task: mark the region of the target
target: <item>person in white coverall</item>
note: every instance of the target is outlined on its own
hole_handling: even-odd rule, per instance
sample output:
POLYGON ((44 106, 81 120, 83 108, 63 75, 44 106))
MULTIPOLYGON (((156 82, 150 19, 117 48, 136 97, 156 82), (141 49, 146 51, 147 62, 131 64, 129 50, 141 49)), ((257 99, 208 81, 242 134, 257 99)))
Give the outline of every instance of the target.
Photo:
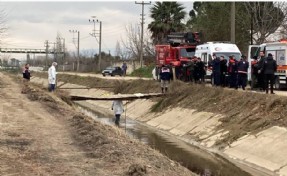
POLYGON ((114 100, 112 104, 112 110, 114 110, 116 120, 115 118, 115 125, 119 126, 120 117, 121 115, 124 111, 123 102, 120 100, 114 100))
POLYGON ((56 70, 55 66, 57 66, 57 63, 55 62, 53 62, 51 66, 48 70, 48 78, 49 88, 48 88, 50 92, 53 92, 55 90, 56 82, 56 70))

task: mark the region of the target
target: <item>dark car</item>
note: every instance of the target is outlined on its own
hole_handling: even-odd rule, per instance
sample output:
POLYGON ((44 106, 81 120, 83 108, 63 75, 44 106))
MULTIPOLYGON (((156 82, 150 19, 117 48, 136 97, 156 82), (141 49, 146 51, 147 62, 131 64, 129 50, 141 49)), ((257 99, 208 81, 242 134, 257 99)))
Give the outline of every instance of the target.
POLYGON ((123 70, 119 67, 108 67, 102 71, 102 75, 104 76, 109 75, 113 76, 118 75, 122 76, 123 74, 123 70))

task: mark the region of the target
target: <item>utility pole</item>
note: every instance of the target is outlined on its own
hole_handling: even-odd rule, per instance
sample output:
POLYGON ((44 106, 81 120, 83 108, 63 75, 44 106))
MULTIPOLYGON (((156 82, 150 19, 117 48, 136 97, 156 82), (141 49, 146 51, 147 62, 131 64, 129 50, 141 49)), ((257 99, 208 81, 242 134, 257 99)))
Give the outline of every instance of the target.
POLYGON ((93 19, 89 19, 89 23, 90 22, 94 23, 94 25, 93 32, 89 34, 91 35, 91 36, 96 38, 96 33, 97 35, 95 28, 95 24, 97 21, 100 24, 99 29, 99 34, 98 32, 99 36, 99 54, 98 67, 98 71, 101 71, 101 51, 102 35, 102 21, 97 20, 99 19, 94 19, 97 17, 95 16, 90 17, 93 19))
POLYGON ((77 62, 77 70, 79 73, 79 69, 80 63, 79 64, 80 58, 79 52, 80 42, 80 31, 78 31, 78 46, 77 44, 78 48, 77 53, 78 57, 77 62))
POLYGON ((235 1, 231 2, 231 42, 234 43, 235 43, 235 2, 233 2, 235 1))
POLYGON ((51 43, 53 42, 49 43, 54 45, 53 51, 54 59, 55 63, 56 61, 56 49, 55 45, 56 47, 56 42, 51 43))
POLYGON ((100 27, 99 40, 99 57, 98 68, 100 72, 101 70, 101 45, 102 41, 101 43, 102 39, 102 21, 98 21, 98 20, 96 21, 100 23, 100 27))
POLYGON ((141 22, 141 37, 140 52, 140 65, 142 69, 143 63, 143 37, 144 21, 144 6, 147 5, 151 5, 151 1, 148 3, 146 3, 143 1, 139 3, 135 1, 135 4, 141 4, 142 6, 141 22))
POLYGON ((254 19, 253 11, 251 11, 251 20, 250 20, 251 22, 250 26, 251 24, 250 29, 250 45, 253 45, 253 17, 254 19))
POLYGON ((65 38, 61 38, 63 39, 63 65, 65 61, 65 38))
POLYGON ((45 67, 48 67, 48 53, 49 43, 47 39, 44 44, 44 47, 46 47, 46 54, 45 63, 45 67))
POLYGON ((80 31, 74 30, 69 30, 69 32, 73 33, 73 44, 74 42, 74 38, 75 40, 74 35, 76 32, 78 35, 77 39, 78 38, 77 46, 76 44, 77 52, 77 71, 79 71, 79 65, 80 57, 79 53, 80 41, 79 42, 80 38, 80 31))
POLYGON ((61 57, 62 59, 62 61, 64 65, 65 55, 65 38, 58 37, 57 40, 57 48, 59 48, 59 52, 63 54, 62 56, 64 57, 61 57), (62 43, 62 39, 63 41, 63 46, 62 43))

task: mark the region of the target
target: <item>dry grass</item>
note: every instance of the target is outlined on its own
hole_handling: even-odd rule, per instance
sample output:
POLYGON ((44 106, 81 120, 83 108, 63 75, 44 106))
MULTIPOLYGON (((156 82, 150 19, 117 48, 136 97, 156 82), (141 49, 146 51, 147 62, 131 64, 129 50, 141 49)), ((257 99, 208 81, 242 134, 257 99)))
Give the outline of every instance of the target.
MULTIPOLYGON (((222 124, 219 128, 229 131, 230 133, 217 143, 219 145, 225 145, 250 132, 257 132, 275 125, 287 127, 287 98, 275 95, 275 96, 250 92, 237 91, 233 89, 226 89, 196 84, 189 84, 179 81, 173 81, 170 86, 169 92, 166 96, 152 99, 152 100, 157 102, 151 109, 151 111, 160 112, 175 107, 180 107, 215 113, 225 115, 221 120, 222 124)), ((103 86, 108 85, 114 85, 114 92, 119 93, 141 93, 160 92, 160 83, 155 81, 148 80, 121 81, 100 79, 85 77, 87 78, 81 77, 65 75, 61 75, 67 82, 89 86, 96 83, 103 86), (93 84, 91 80, 95 80, 93 84)))
MULTIPOLYGON (((227 145, 240 137, 250 132, 254 133, 265 129, 275 125, 287 127, 287 98, 285 97, 262 94, 245 91, 237 91, 233 89, 225 89, 218 87, 212 87, 199 84, 190 84, 179 81, 175 81, 170 84, 169 92, 166 96, 154 99, 152 100, 158 102, 150 110, 154 112, 161 112, 174 107, 180 107, 219 114, 223 114, 224 118, 221 119, 222 125, 217 127, 231 132, 222 139, 223 140, 217 142, 217 145, 227 145)), ((118 85, 122 93, 129 93, 140 92, 144 93, 153 92, 160 92, 159 83, 154 81, 146 81, 139 80, 131 82, 124 82, 118 85)))
POLYGON ((69 126, 71 135, 74 141, 72 145, 76 145, 83 150, 87 158, 91 158, 96 161, 97 165, 95 167, 105 170, 105 175, 124 175, 128 176, 137 175, 148 175, 152 176, 163 175, 174 175, 191 176, 195 174, 180 165, 179 163, 172 161, 167 157, 143 144, 138 141, 128 138, 124 132, 115 127, 108 126, 94 120, 76 111, 71 107, 64 104, 58 97, 58 96, 65 100, 66 96, 63 92, 58 91, 54 94, 48 93, 44 90, 31 84, 27 92, 27 96, 32 100, 41 102, 46 107, 48 111, 69 126))

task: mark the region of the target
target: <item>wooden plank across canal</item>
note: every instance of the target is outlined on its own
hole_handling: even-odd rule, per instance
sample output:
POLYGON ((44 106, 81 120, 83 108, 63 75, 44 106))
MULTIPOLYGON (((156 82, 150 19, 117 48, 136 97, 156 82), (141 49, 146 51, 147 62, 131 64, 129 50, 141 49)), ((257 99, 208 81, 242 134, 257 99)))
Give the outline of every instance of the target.
POLYGON ((160 97, 165 95, 167 94, 159 93, 150 93, 144 94, 140 93, 136 93, 134 94, 104 94, 100 96, 96 97, 86 96, 76 96, 72 95, 70 96, 71 100, 76 101, 93 100, 104 100, 108 101, 119 100, 128 100, 143 99, 147 99, 155 97, 160 97))

